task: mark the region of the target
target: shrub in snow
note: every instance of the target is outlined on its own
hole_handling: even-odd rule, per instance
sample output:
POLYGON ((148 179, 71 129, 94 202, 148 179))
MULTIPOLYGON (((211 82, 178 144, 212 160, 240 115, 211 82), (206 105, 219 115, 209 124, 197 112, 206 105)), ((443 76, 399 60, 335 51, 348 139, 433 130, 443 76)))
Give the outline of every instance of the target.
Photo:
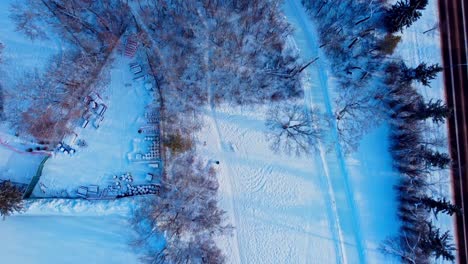
POLYGON ((23 193, 19 188, 9 181, 8 180, 0 183, 0 215, 4 218, 16 212, 21 212, 24 208, 22 197, 23 193))
POLYGON ((377 47, 379 51, 386 55, 390 55, 393 54, 398 44, 401 40, 401 36, 397 36, 392 34, 386 34, 384 38, 380 40, 377 44, 377 47))
POLYGON ((170 134, 166 136, 163 140, 163 145, 169 149, 174 154, 182 153, 187 151, 191 149, 193 144, 191 139, 189 138, 185 138, 179 133, 175 133, 177 134, 170 134))

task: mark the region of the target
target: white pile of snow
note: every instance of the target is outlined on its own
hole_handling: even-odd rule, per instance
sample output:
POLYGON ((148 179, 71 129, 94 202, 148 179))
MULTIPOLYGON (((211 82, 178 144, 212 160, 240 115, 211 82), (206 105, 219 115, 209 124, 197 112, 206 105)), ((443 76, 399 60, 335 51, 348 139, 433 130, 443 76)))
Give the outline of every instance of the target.
POLYGON ((136 206, 136 204, 142 199, 136 198, 120 198, 122 199, 110 200, 96 200, 92 201, 80 199, 48 199, 28 200, 26 203, 26 211, 20 215, 24 216, 50 216, 54 215, 65 216, 104 216, 113 215, 128 216, 136 206))

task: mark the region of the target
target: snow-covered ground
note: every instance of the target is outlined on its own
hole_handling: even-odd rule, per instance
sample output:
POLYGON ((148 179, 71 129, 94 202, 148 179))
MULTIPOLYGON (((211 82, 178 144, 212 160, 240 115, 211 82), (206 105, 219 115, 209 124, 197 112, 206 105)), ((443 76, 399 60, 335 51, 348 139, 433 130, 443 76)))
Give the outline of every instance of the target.
POLYGON ((146 126, 145 113, 152 97, 142 81, 135 81, 129 67, 130 59, 120 56, 116 56, 110 75, 110 82, 100 96, 107 109, 104 114, 104 118, 97 130, 90 121, 86 128, 79 127, 75 129, 76 137, 71 145, 77 152, 73 155, 58 152, 46 162, 40 181, 33 193, 36 196, 48 196, 65 191, 71 196, 75 196, 77 188, 81 185, 99 185, 102 189, 115 183, 113 176, 118 176, 128 172, 132 174, 135 183, 140 184, 145 183, 146 173, 151 170, 146 163, 130 161, 137 151, 145 153, 148 147, 144 133, 137 133, 141 127, 146 126), (87 143, 87 147, 80 147, 75 144, 82 139, 87 143))
POLYGON ((221 204, 231 215, 230 221, 235 227, 235 234, 223 248, 229 256, 228 263, 303 263, 312 258, 319 263, 326 263, 335 255, 334 246, 336 238, 330 232, 324 195, 326 191, 320 178, 315 176, 321 169, 318 164, 306 158, 297 158, 293 156, 279 155, 272 153, 264 136, 264 114, 258 109, 235 109, 228 107, 216 108, 213 116, 211 111, 207 111, 203 128, 198 137, 201 142, 206 141, 206 146, 200 146, 199 151, 208 159, 220 161, 219 172, 221 204), (319 250, 323 255, 313 254, 319 250))
POLYGON ((130 199, 121 199, 117 201, 93 202, 78 200, 39 200, 29 203, 29 208, 26 213, 9 217, 0 223, 0 232, 5 239, 0 248, 0 254, 2 258, 2 263, 27 263, 32 264, 55 263, 117 263, 138 263, 138 254, 133 251, 129 244, 135 237, 128 221, 131 207, 133 209, 135 201, 130 199))
POLYGON ((30 153, 22 152, 16 152, 4 145, 0 145, 0 180, 10 180, 13 182, 25 184, 29 184, 33 176, 35 175, 39 165, 45 156, 43 155, 35 155, 30 153))
MULTIPOLYGON (((0 248, 3 263, 139 263, 138 256, 129 245, 136 237, 128 222, 138 198, 111 201, 61 200, 29 200, 26 213, 11 216, 0 222, 0 232, 5 239, 0 248)), ((140 82, 133 81, 129 68, 129 60, 119 57, 115 61, 111 82, 107 91, 101 94, 108 107, 104 121, 98 131, 91 124, 84 130, 80 130, 79 136, 86 140, 89 146, 83 150, 79 149, 73 159, 62 153, 50 159, 43 175, 53 196, 64 189, 70 192, 75 191, 77 186, 84 184, 107 184, 112 180, 111 173, 132 172, 136 182, 143 181, 145 165, 128 162, 127 156, 137 144, 133 144, 133 138, 144 138, 137 131, 144 116, 145 108, 151 97, 140 82)), ((17 0, 0 1, 0 42, 5 45, 2 55, 2 66, 0 70, 0 77, 4 86, 14 87, 16 80, 23 78, 26 71, 42 71, 52 57, 59 60, 62 53, 66 52, 66 45, 52 31, 48 32, 51 39, 32 41, 21 33, 15 31, 13 22, 10 18, 10 5, 17 0)), ((31 147, 31 143, 14 136, 14 132, 3 122, 0 126, 0 180, 7 179, 17 182, 28 184, 45 155, 26 153, 24 149, 31 147)))
MULTIPOLYGON (((218 166, 220 185, 221 206, 228 212, 229 221, 235 226, 234 236, 221 240, 220 244, 228 256, 228 263, 389 263, 398 262, 381 255, 376 248, 385 237, 398 232, 395 196, 393 185, 398 178, 392 169, 388 146, 388 128, 385 124, 365 136, 357 152, 345 157, 336 142, 322 141, 318 153, 303 157, 272 153, 265 138, 265 108, 241 108, 224 105, 205 109, 203 130, 198 133, 198 150, 205 159, 221 161, 218 166)), ((6 263, 137 263, 137 256, 128 246, 133 234, 127 222, 135 201, 125 199, 116 201, 40 200, 29 204, 27 213, 10 217, 0 224, 0 232, 10 239, 0 247, 0 254, 6 263)), ((144 122, 143 115, 150 98, 142 83, 134 82, 128 66, 129 59, 117 57, 113 65, 110 87, 100 95, 108 107, 102 124, 97 130, 90 125, 84 129, 77 129, 77 139, 84 139, 89 145, 85 148, 77 148, 78 152, 72 157, 60 153, 46 162, 40 183, 53 194, 63 190, 73 195, 79 185, 97 184, 103 187, 113 183, 112 175, 131 172, 138 181, 142 181, 147 169, 146 165, 130 162, 128 156, 141 142, 142 137, 137 131, 144 122)), ((314 27, 299 1, 287 0, 284 6, 285 15, 296 31, 289 44, 298 48, 304 61, 320 57, 307 71, 305 105, 318 107, 327 114, 333 113, 332 105, 333 73, 329 72, 326 59, 319 49, 314 27)), ((32 43, 19 33, 14 33, 8 14, 9 0, 0 3, 0 41, 6 44, 5 59, 11 70, 36 67, 36 61, 45 61, 52 55, 60 52, 62 46, 55 41, 32 43)), ((433 27, 437 21, 436 0, 431 0, 429 9, 424 11, 422 19, 406 30, 397 52, 403 57, 409 66, 414 66, 423 61, 432 63, 441 62, 437 30, 422 35, 422 32, 433 27)), ((0 169, 8 175, 28 175, 35 172, 39 157, 21 155, 0 146, 0 169), (12 168, 21 168, 26 171, 22 174, 12 168), (28 162, 20 162, 22 157, 28 162)), ((422 88, 428 97, 443 97, 442 76, 432 82, 432 89, 422 88)), ((45 195, 40 188, 36 188, 35 195, 45 195)), ((336 140, 336 134, 332 131, 327 138, 336 140)), ((450 218, 443 218, 444 223, 451 225, 450 218)), ((447 172, 441 172, 440 178, 448 177, 447 172)))

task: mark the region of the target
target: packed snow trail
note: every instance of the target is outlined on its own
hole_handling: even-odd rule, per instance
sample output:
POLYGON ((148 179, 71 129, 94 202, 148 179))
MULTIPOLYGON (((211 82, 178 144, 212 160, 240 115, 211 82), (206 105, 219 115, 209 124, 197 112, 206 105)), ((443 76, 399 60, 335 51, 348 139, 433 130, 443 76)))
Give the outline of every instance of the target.
MULTIPOLYGON (((205 43, 206 46, 204 59, 206 68, 207 80, 206 86, 207 88, 207 98, 210 110, 211 117, 215 127, 215 131, 216 135, 215 140, 216 140, 219 153, 223 154, 219 162, 224 169, 223 171, 229 176, 225 178, 227 178, 229 187, 228 186, 227 191, 231 197, 230 202, 231 215, 230 220, 234 222, 229 224, 236 226, 239 222, 239 218, 238 211, 236 207, 232 198, 233 197, 232 180, 232 172, 229 166, 229 163, 225 157, 224 152, 223 143, 216 114, 215 108, 215 104, 213 96, 213 86, 211 83, 211 74, 209 70, 210 60, 210 50, 209 48, 210 42, 208 39, 209 35, 208 33, 209 29, 209 25, 205 19, 202 19, 204 26, 207 31, 205 43)), ((234 251, 238 263, 246 263, 246 259, 240 253, 239 248, 238 235, 237 229, 234 229, 234 245, 230 245, 235 248, 234 251)))
MULTIPOLYGON (((216 136, 215 140, 217 141, 218 150, 222 155, 220 158, 220 162, 221 166, 227 175, 226 179, 227 178, 229 185, 228 191, 231 197, 233 196, 232 183, 232 176, 233 174, 229 166, 229 162, 225 154, 224 147, 225 143, 223 142, 218 122, 217 121, 217 116, 213 99, 212 94, 212 87, 210 84, 208 90, 209 90, 208 97, 209 102, 212 120, 215 127, 216 136)), ((239 233, 238 235, 237 229, 234 229, 235 234, 236 252, 235 251, 238 263, 248 263, 246 257, 240 254, 238 240, 239 233)), ((234 220, 234 223, 230 223, 236 227, 236 223, 239 223, 239 218, 238 211, 234 203, 233 199, 231 199, 230 202, 233 215, 232 220, 234 220)))
MULTIPOLYGON (((325 172, 329 186, 329 190, 330 196, 333 200, 333 204, 329 204, 336 216, 337 229, 340 234, 341 243, 340 250, 337 254, 342 254, 342 260, 345 264, 349 261, 355 263, 349 255, 352 249, 348 247, 347 250, 343 250, 345 247, 343 237, 343 232, 353 239, 356 245, 357 256, 360 263, 366 263, 366 254, 360 226, 359 217, 353 195, 348 172, 344 160, 344 156, 341 147, 339 143, 335 120, 333 118, 331 129, 331 140, 334 141, 334 151, 326 153, 323 149, 323 146, 319 146, 325 172), (345 197, 339 197, 335 194, 345 193, 345 197), (345 219, 351 222, 352 223, 345 223, 345 219), (337 170, 331 171, 337 167, 337 170)), ((301 47, 301 53, 304 59, 315 58, 319 54, 318 45, 318 41, 312 31, 314 27, 309 19, 304 7, 298 1, 288 0, 285 5, 285 12, 289 22, 298 27, 295 33, 296 37, 300 34, 306 45, 301 47)), ((324 70, 323 60, 319 60, 307 70, 310 77, 317 77, 321 83, 319 89, 314 94, 310 86, 305 88, 305 101, 309 106, 318 105, 323 106, 325 111, 328 116, 333 116, 333 111, 330 100, 327 82, 327 74, 324 70)))

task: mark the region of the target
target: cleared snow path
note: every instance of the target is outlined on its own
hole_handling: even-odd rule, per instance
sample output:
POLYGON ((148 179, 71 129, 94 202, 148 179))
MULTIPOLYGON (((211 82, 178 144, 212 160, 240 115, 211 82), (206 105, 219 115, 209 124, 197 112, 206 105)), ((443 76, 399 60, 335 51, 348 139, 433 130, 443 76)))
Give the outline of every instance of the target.
MULTIPOLYGON (((329 136, 333 143, 333 147, 332 151, 326 151, 321 143, 319 147, 330 197, 332 201, 330 205, 335 216, 336 228, 340 238, 340 246, 336 255, 341 255, 341 262, 346 263, 367 263, 366 258, 366 254, 360 226, 359 215, 355 203, 351 185, 343 153, 339 143, 334 118, 332 122, 331 132, 329 136), (355 247, 345 246, 345 240, 355 245, 355 247)), ((288 0, 285 4, 285 13, 290 23, 296 27, 295 38, 301 48, 300 52, 304 59, 308 59, 317 57, 319 53, 317 35, 313 30, 314 28, 304 8, 298 1, 288 0)), ((311 82, 305 88, 305 102, 310 106, 320 106, 328 116, 333 116, 333 112, 329 96, 328 85, 328 77, 323 60, 319 60, 306 70, 311 80, 318 80, 319 87, 313 87, 311 82)))
MULTIPOLYGON (((227 191, 231 198, 233 193, 232 186, 232 173, 230 170, 229 163, 224 155, 223 146, 225 144, 222 139, 217 118, 213 96, 213 86, 211 83, 211 73, 208 69, 206 72, 207 76, 206 80, 207 80, 206 86, 207 88, 208 101, 210 108, 210 112, 211 116, 215 129, 215 137, 216 145, 218 149, 219 153, 223 154, 221 158, 222 165, 221 166, 224 173, 228 175, 227 179, 228 181, 228 186, 227 191)), ((241 263, 241 256, 239 250, 238 234, 237 229, 234 229, 234 243, 228 246, 232 249, 232 251, 238 263, 241 263)), ((236 226, 239 218, 237 209, 232 199, 230 199, 230 212, 233 213, 230 217, 229 221, 230 221, 232 225, 236 226)), ((206 48, 205 51, 205 66, 209 68, 210 62, 210 50, 209 48, 210 42, 208 39, 209 34, 206 34, 207 37, 205 41, 206 48)), ((202 20, 207 31, 210 29, 206 20, 202 20)), ((242 263, 245 263, 246 259, 242 259, 242 263)))

